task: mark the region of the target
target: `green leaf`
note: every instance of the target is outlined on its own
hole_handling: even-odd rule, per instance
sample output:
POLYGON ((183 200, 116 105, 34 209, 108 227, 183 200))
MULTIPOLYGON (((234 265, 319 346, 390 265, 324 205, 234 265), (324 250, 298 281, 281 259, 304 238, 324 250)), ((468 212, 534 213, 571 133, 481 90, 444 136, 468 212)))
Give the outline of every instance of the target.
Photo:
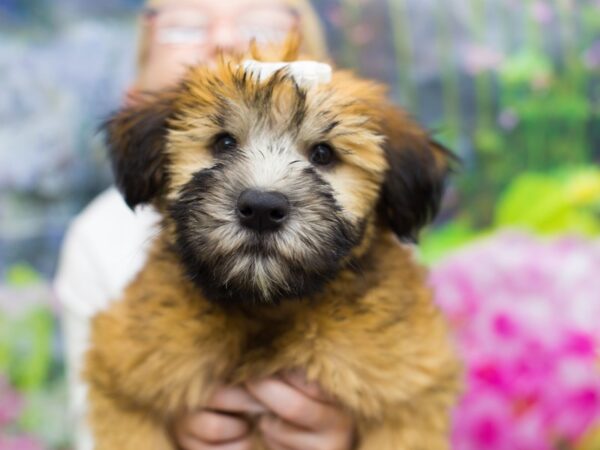
POLYGON ((435 263, 453 251, 480 235, 465 223, 460 221, 453 221, 439 228, 430 229, 422 237, 419 246, 421 261, 428 265, 435 263))
POLYGON ((520 227, 543 234, 574 233, 589 235, 595 235, 600 234, 600 219, 598 212, 600 205, 600 170, 586 168, 557 171, 549 174, 526 173, 516 178, 506 190, 498 202, 495 213, 494 227, 520 227))
POLYGON ((552 73, 552 65, 550 60, 546 56, 539 52, 534 51, 530 49, 525 49, 513 55, 504 62, 500 75, 502 82, 510 86, 525 85, 529 85, 532 79, 548 76, 552 73))
POLYGON ((32 268, 28 265, 24 264, 17 264, 10 267, 6 275, 6 281, 9 286, 17 287, 21 287, 37 283, 41 280, 40 275, 32 268))
POLYGON ((10 363, 10 369, 11 379, 18 388, 25 391, 32 391, 41 388, 48 377, 52 362, 52 355, 51 348, 54 325, 53 318, 50 312, 43 308, 36 308, 15 323, 12 327, 13 336, 11 336, 10 363))

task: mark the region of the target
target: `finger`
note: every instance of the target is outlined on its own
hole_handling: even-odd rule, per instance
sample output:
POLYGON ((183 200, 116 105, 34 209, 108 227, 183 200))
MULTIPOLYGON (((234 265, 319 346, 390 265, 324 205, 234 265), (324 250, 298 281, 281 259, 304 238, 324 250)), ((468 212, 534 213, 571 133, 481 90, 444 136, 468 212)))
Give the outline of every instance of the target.
MULTIPOLYGON (((263 440, 268 450, 295 450, 297 449, 292 449, 283 445, 274 439, 263 435, 263 440)), ((302 449, 305 450, 307 449, 302 449)))
POLYGON ((302 392, 306 395, 320 402, 333 402, 333 398, 323 390, 317 382, 309 382, 306 377, 303 371, 297 370, 289 371, 282 374, 282 379, 286 382, 302 392))
POLYGON ((183 450, 207 450, 206 444, 188 435, 179 436, 176 432, 175 438, 179 448, 183 450))
POLYGON ((219 411, 233 413, 237 413, 258 414, 266 412, 265 407, 258 402, 253 396, 249 394, 245 388, 240 386, 233 387, 225 387, 217 389, 207 404, 206 408, 219 411))
POLYGON ((249 433, 249 425, 246 420, 239 418, 213 412, 203 411, 198 413, 192 414, 181 420, 181 422, 176 428, 176 433, 178 437, 195 439, 206 443, 215 444, 227 443, 233 441, 240 440, 249 433))
POLYGON ((281 380, 272 378, 252 382, 247 384, 248 391, 260 402, 275 414, 297 426, 314 430, 329 426, 331 419, 337 416, 337 412, 330 406, 315 400, 307 396, 302 392, 281 380))
POLYGON ((212 444, 204 442, 188 436, 184 439, 177 442, 182 450, 251 450, 252 444, 249 439, 221 444, 212 444))
POLYGON ((259 428, 266 442, 274 449, 305 450, 331 448, 326 444, 327 437, 320 436, 314 432, 294 426, 274 416, 263 416, 259 423, 259 428))
POLYGON ((215 446, 210 446, 206 447, 206 450, 251 450, 252 446, 252 442, 248 439, 247 440, 239 441, 231 443, 215 446))
POLYGON ((252 444, 250 440, 244 440, 223 444, 219 444, 215 445, 206 443, 203 443, 199 441, 195 441, 194 447, 187 447, 181 444, 183 450, 252 450, 252 444))
POLYGON ((206 449, 209 450, 251 450, 252 446, 252 442, 248 439, 246 440, 237 442, 223 445, 221 446, 215 447, 211 449, 206 449))

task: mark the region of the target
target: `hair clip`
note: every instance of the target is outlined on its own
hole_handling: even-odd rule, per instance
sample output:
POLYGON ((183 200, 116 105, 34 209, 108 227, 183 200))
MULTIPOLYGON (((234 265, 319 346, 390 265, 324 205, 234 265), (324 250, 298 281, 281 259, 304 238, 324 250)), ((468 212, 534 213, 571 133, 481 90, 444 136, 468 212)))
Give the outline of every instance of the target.
POLYGON ((298 85, 306 87, 312 87, 321 84, 330 83, 332 75, 332 69, 330 65, 314 61, 276 62, 262 62, 254 60, 245 60, 242 64, 244 70, 253 74, 260 80, 269 78, 277 71, 285 67, 288 72, 294 79, 298 85))

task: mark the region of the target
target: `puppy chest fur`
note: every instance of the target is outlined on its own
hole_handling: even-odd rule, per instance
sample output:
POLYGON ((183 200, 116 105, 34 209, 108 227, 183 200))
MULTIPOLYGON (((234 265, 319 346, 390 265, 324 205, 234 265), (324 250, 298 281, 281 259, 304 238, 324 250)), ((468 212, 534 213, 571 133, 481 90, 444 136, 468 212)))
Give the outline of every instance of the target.
MULTIPOLYGON (((165 433, 170 419, 183 410, 193 410, 203 403, 215 387, 222 383, 237 383, 274 374, 285 369, 302 368, 353 413, 364 438, 363 448, 446 448, 448 425, 447 410, 452 405, 457 387, 458 366, 446 336, 446 329, 439 313, 433 306, 420 269, 414 265, 410 251, 398 246, 389 235, 382 237, 368 257, 373 265, 358 276, 354 270, 344 271, 320 294, 313 298, 278 306, 253 307, 252 311, 224 308, 204 298, 181 270, 175 254, 169 256, 159 242, 143 271, 127 291, 124 301, 98 317, 94 325, 95 345, 89 355, 87 376, 93 388, 91 398, 97 395, 115 402, 108 411, 101 407, 92 410, 92 422, 104 423, 114 407, 147 417, 154 427, 151 435, 165 433), (387 428, 388 435, 379 447, 369 446, 368 437, 376 430, 387 428), (430 438, 439 441, 434 447, 423 446, 430 438)), ((112 435, 104 435, 99 440, 112 442, 112 435)), ((139 433, 149 435, 143 427, 139 433)))
MULTIPOLYGON (((382 87, 346 73, 335 73, 331 84, 302 88, 284 68, 265 80, 245 71, 239 62, 224 59, 215 68, 195 67, 178 87, 116 115, 107 125, 108 143, 118 186, 130 206, 152 202, 163 216, 161 231, 145 267, 120 300, 95 320, 85 374, 90 385, 91 421, 98 448, 174 449, 169 433, 170 422, 180 413, 201 407, 218 384, 236 383, 301 368, 355 416, 360 449, 447 449, 449 412, 458 387, 458 367, 439 311, 433 306, 423 273, 402 241, 413 241, 421 227, 436 213, 450 155, 402 111, 387 104, 382 87)), ((263 448, 258 435, 255 448, 263 448)))

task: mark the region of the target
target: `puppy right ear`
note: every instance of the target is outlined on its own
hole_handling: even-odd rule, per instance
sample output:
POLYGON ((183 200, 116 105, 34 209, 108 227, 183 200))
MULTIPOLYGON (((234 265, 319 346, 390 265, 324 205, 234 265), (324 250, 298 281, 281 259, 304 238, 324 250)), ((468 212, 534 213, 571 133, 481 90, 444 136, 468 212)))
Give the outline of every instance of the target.
POLYGON ((389 167, 382 189, 379 206, 382 218, 400 239, 416 242, 421 228, 431 221, 437 213, 442 197, 447 177, 457 159, 452 152, 436 141, 403 111, 389 104, 381 105, 383 134, 387 137, 384 147, 389 167))
POLYGON ((106 133, 106 142, 108 149, 116 184, 123 196, 127 205, 132 209, 139 204, 149 203, 161 192, 166 185, 166 167, 167 159, 165 149, 167 135, 168 131, 167 124, 174 111, 174 95, 170 92, 147 97, 140 104, 126 108, 117 113, 106 122, 103 127, 106 133))

